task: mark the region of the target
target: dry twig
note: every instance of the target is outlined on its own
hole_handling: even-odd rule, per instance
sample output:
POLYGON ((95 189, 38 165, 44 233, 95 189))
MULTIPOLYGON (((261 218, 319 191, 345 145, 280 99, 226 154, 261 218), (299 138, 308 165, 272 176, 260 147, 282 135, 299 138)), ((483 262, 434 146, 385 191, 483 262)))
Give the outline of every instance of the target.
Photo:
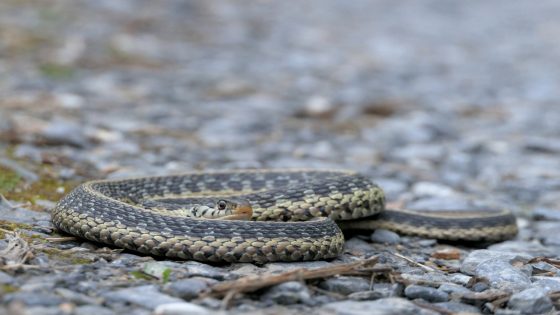
POLYGON ((220 296, 232 296, 236 293, 252 292, 263 288, 289 281, 298 281, 312 279, 323 278, 356 272, 356 269, 376 263, 379 257, 375 256, 371 258, 350 263, 314 269, 310 269, 302 268, 278 274, 266 274, 255 276, 248 276, 235 280, 222 282, 215 285, 211 288, 211 293, 220 296))

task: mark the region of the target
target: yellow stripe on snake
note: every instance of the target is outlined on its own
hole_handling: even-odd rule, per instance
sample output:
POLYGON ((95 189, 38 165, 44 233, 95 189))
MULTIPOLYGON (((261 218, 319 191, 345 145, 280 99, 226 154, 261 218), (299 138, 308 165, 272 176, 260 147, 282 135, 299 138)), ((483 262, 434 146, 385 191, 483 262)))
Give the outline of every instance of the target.
POLYGON ((93 241, 152 255, 181 259, 217 262, 259 262, 317 260, 333 258, 343 252, 344 238, 341 229, 366 229, 385 228, 401 233, 448 240, 481 241, 497 241, 513 237, 517 232, 516 220, 508 210, 435 212, 415 212, 403 210, 386 210, 383 191, 368 179, 356 173, 344 171, 280 170, 241 170, 212 172, 118 180, 103 180, 84 183, 63 198, 52 211, 52 222, 59 230, 93 241))

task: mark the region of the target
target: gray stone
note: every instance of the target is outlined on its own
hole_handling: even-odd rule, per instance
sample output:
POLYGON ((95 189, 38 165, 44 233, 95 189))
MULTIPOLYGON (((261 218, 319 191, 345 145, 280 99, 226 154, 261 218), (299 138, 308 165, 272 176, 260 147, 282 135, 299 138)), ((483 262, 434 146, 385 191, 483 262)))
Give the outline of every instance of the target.
POLYGON ((383 298, 394 297, 399 297, 403 295, 404 287, 402 284, 398 283, 374 283, 372 289, 372 290, 381 294, 383 298))
POLYGON ((322 282, 319 286, 323 289, 334 292, 346 295, 356 292, 369 290, 370 286, 370 282, 363 278, 357 277, 338 277, 336 278, 330 278, 322 282))
POLYGON ((539 262, 538 262, 531 264, 531 266, 533 270, 538 270, 535 272, 546 272, 558 275, 560 275, 560 269, 546 262, 542 261, 541 261, 539 262))
POLYGON ((61 297, 66 301, 70 301, 77 305, 96 304, 100 304, 101 301, 83 294, 68 289, 62 288, 56 288, 55 293, 61 297))
POLYGON ((512 292, 518 291, 529 287, 531 283, 528 275, 526 274, 518 268, 513 267, 509 262, 498 260, 496 261, 485 261, 481 263, 476 267, 475 274, 477 276, 486 278, 489 282, 490 286, 494 288, 512 292))
POLYGON ((452 296, 455 295, 460 295, 472 292, 467 288, 463 286, 452 283, 444 283, 438 287, 438 290, 449 294, 452 296))
POLYGON ((540 314, 545 313, 553 309, 553 305, 545 290, 541 288, 530 288, 523 291, 513 294, 510 299, 508 303, 508 307, 512 309, 521 311, 524 314, 540 314))
POLYGON ((230 277, 227 272, 222 269, 218 268, 205 264, 193 261, 188 261, 180 265, 180 268, 186 268, 186 270, 190 276, 197 276, 206 278, 210 278, 218 280, 222 280, 229 279, 230 277))
POLYGON ((439 308, 442 308, 454 314, 482 314, 480 310, 476 307, 475 306, 462 303, 453 301, 449 301, 447 302, 443 302, 435 303, 433 304, 439 308))
POLYGON ((353 254, 353 255, 362 256, 368 256, 376 251, 376 250, 372 244, 365 241, 357 237, 353 237, 351 238, 345 242, 344 247, 345 252, 349 252, 353 254))
POLYGON ((537 220, 560 221, 560 210, 556 209, 548 208, 536 208, 533 212, 533 217, 536 221, 537 220))
POLYGON ((455 273, 453 274, 449 274, 448 277, 449 281, 454 282, 452 283, 459 284, 465 286, 469 284, 473 277, 459 273, 455 273))
POLYGON ((204 291, 208 288, 208 281, 200 278, 191 278, 189 279, 185 279, 172 282, 167 285, 164 290, 168 293, 173 296, 179 297, 185 300, 190 300, 196 298, 204 291))
POLYGON ((388 230, 382 229, 377 229, 371 234, 370 238, 372 242, 386 244, 398 244, 400 241, 400 236, 396 233, 388 230))
MULTIPOLYGON (((44 306, 33 306, 25 309, 25 314, 36 315, 60 315, 61 311, 59 307, 57 306, 52 306, 48 307, 44 306)), ((11 314, 9 311, 7 314, 11 314)))
POLYGON ((411 299, 415 299, 420 298, 425 300, 429 302, 444 302, 449 300, 449 294, 445 292, 431 287, 416 285, 411 285, 406 287, 404 292, 407 297, 411 299))
POLYGON ((384 298, 373 301, 346 301, 330 303, 323 306, 320 311, 331 314, 333 313, 337 315, 436 315, 440 313, 416 306, 414 303, 402 298, 384 298))
POLYGON ((102 306, 94 305, 82 305, 84 306, 80 306, 76 307, 74 312, 75 314, 84 315, 115 315, 116 313, 112 310, 108 308, 102 306))
POLYGON ((549 248, 544 246, 538 241, 527 241, 511 240, 491 245, 488 248, 489 250, 503 252, 518 253, 534 257, 539 256, 551 257, 556 256, 555 252, 549 248))
POLYGON ((532 282, 532 287, 536 287, 541 288, 548 292, 559 292, 560 290, 560 277, 551 277, 533 276, 535 277, 531 277, 532 282))
POLYGON ((156 315, 198 315, 219 314, 223 314, 223 312, 217 312, 192 303, 182 302, 175 303, 163 304, 156 307, 153 314, 156 315))
POLYGON ((387 200, 397 200, 398 196, 407 190, 408 186, 405 182, 396 179, 390 178, 374 178, 374 180, 383 190, 386 196, 387 200))
POLYGON ((173 303, 182 303, 185 301, 159 292, 156 286, 152 285, 147 285, 145 286, 133 287, 110 292, 103 293, 102 295, 107 301, 114 302, 129 303, 153 310, 159 305, 173 303))
POLYGON ((359 301, 374 300, 376 300, 385 297, 383 293, 379 291, 362 291, 358 292, 355 292, 348 295, 348 299, 359 301))
POLYGON ((290 281, 274 286, 269 289, 262 295, 261 299, 264 301, 269 300, 274 302, 278 304, 282 304, 286 305, 300 303, 309 303, 311 298, 311 294, 306 286, 300 282, 294 281, 290 281))
POLYGON ((11 284, 14 282, 15 278, 6 273, 2 271, 0 271, 0 284, 11 284))
POLYGON ((24 292, 18 291, 18 292, 7 294, 1 299, 2 303, 19 302, 27 306, 56 306, 63 302, 61 298, 51 293, 34 292, 32 293, 28 292, 24 292))
POLYGON ((545 221, 541 222, 534 222, 534 229, 537 235, 536 236, 541 240, 544 245, 560 246, 560 233, 557 232, 560 231, 560 221, 545 221))
POLYGON ((470 275, 476 275, 476 270, 480 264, 489 261, 504 261, 510 264, 515 263, 526 263, 533 257, 530 255, 520 253, 510 252, 497 251, 485 250, 475 250, 470 253, 463 261, 461 267, 461 271, 470 275))
POLYGON ((88 139, 84 133, 84 129, 82 125, 70 121, 62 120, 55 120, 48 125, 43 131, 41 136, 45 139, 43 140, 52 144, 59 145, 69 145, 79 147, 85 147, 88 143, 88 139))

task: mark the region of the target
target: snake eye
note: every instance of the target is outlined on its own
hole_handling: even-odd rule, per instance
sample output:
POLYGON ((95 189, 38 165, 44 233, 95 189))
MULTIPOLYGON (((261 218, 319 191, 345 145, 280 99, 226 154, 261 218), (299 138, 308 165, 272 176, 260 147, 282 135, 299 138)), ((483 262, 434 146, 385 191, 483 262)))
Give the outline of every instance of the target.
POLYGON ((218 210, 225 210, 227 206, 227 205, 226 201, 222 200, 220 200, 219 202, 218 200, 217 206, 218 210))

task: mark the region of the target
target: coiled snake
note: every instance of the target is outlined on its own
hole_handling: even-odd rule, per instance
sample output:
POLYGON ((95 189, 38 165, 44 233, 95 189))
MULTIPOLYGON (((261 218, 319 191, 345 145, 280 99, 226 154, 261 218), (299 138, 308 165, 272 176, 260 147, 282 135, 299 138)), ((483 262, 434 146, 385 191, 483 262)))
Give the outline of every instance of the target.
POLYGON ((368 179, 356 173, 343 171, 273 170, 244 170, 185 174, 181 175, 87 182, 79 186, 61 200, 52 211, 52 222, 59 229, 82 238, 147 254, 182 259, 218 262, 257 262, 319 260, 336 257, 343 251, 344 239, 341 229, 364 229, 387 228, 401 233, 448 240, 485 241, 496 241, 509 238, 517 233, 515 219, 508 211, 496 210, 482 211, 414 212, 403 210, 385 210, 384 192, 368 179), (210 219, 196 211, 185 211, 185 204, 199 203, 214 214, 222 211, 232 220, 210 219))

